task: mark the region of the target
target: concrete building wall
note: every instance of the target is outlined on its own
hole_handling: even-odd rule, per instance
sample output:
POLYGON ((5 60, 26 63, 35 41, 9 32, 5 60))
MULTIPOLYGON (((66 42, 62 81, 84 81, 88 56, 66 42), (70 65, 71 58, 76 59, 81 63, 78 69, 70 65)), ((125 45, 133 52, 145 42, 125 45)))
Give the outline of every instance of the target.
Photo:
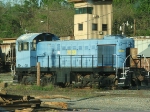
POLYGON ((94 3, 86 2, 82 2, 76 3, 74 4, 74 8, 93 7, 91 8, 93 8, 92 13, 93 14, 75 14, 74 17, 74 35, 76 40, 81 39, 92 39, 101 38, 105 35, 111 35, 112 29, 112 1, 107 2, 108 1, 106 0, 106 2, 93 2, 94 3), (97 30, 92 30, 92 26, 93 22, 95 24, 97 24, 97 30), (83 24, 83 30, 79 30, 78 28, 78 24, 83 24), (102 25, 105 24, 107 25, 107 29, 105 32, 102 28, 102 25))
POLYGON ((2 43, 15 43, 16 42, 16 38, 5 38, 1 39, 2 43))
POLYGON ((138 55, 140 53, 149 47, 150 47, 150 36, 144 37, 138 36, 140 37, 134 37, 135 43, 135 48, 138 48, 138 55))

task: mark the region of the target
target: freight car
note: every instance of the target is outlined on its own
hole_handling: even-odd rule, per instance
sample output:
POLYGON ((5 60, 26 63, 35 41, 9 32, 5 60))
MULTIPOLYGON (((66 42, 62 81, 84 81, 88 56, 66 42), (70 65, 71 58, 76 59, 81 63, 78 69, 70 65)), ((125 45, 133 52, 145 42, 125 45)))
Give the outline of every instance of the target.
POLYGON ((3 40, 2 38, 2 43, 0 43, 0 73, 4 72, 8 72, 13 71, 15 70, 16 58, 15 60, 16 55, 15 50, 16 38, 4 38, 3 40))
POLYGON ((134 40, 130 38, 125 37, 121 35, 112 35, 106 36, 102 39, 80 40, 73 40, 63 41, 59 40, 56 36, 49 33, 32 33, 30 34, 25 34, 19 37, 16 41, 16 74, 14 79, 20 83, 27 84, 32 84, 36 81, 37 67, 37 62, 40 62, 41 85, 45 85, 49 83, 64 86, 69 86, 69 85, 77 87, 84 87, 88 86, 93 87, 93 86, 100 87, 111 87, 115 86, 128 87, 134 87, 149 86, 149 72, 143 68, 138 66, 137 62, 140 62, 140 58, 132 59, 135 57, 134 53, 130 54, 133 49, 134 52, 134 40))

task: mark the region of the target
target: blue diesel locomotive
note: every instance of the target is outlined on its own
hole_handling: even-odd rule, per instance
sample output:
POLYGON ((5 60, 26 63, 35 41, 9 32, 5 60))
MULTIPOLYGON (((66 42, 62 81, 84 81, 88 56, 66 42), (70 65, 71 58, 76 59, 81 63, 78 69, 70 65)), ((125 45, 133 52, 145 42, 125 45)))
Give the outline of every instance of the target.
POLYGON ((40 62, 41 81, 41 85, 45 85, 49 83, 66 86, 73 85, 71 86, 79 87, 92 86, 104 87, 125 86, 123 87, 140 86, 148 86, 148 73, 145 69, 141 68, 133 67, 129 67, 130 61, 132 56, 130 54, 130 50, 134 48, 134 40, 120 35, 110 36, 106 36, 102 39, 80 40, 70 40, 62 41, 56 36, 50 33, 32 33, 28 34, 25 34, 19 37, 16 41, 16 74, 14 79, 24 84, 32 84, 36 81, 37 67, 37 62, 40 62), (137 77, 142 77, 142 80, 137 77))

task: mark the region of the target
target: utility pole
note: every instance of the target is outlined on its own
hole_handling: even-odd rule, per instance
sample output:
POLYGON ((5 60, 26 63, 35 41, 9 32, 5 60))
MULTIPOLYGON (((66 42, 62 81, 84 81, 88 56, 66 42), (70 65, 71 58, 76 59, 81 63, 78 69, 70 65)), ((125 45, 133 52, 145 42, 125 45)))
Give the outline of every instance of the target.
POLYGON ((48 6, 47 4, 48 8, 47 11, 48 9, 47 18, 47 34, 49 31, 49 4, 48 6))
POLYGON ((40 86, 40 62, 37 62, 37 86, 40 86))
POLYGON ((134 37, 136 33, 136 20, 134 18, 134 37))
POLYGON ((49 17, 47 17, 47 34, 49 31, 49 17))

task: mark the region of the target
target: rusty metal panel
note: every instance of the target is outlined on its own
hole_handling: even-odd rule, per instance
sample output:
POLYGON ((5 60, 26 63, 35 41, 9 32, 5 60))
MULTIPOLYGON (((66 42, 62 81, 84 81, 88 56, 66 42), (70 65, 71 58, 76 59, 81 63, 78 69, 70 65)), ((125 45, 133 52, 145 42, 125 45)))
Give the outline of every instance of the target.
MULTIPOLYGON (((148 71, 150 71, 150 58, 142 58, 141 61, 141 68, 144 68, 148 71)), ((140 68, 140 63, 138 63, 138 68, 140 68)))
POLYGON ((136 65, 134 61, 134 59, 137 59, 137 50, 139 49, 135 48, 128 48, 127 51, 127 56, 130 55, 132 56, 128 58, 130 59, 127 59, 127 66, 134 67, 136 67, 136 65))
POLYGON ((137 48, 130 48, 130 54, 132 57, 133 58, 137 58, 137 54, 138 50, 137 48))
POLYGON ((135 63, 133 59, 137 59, 137 53, 138 51, 137 51, 138 49, 137 48, 132 48, 130 49, 131 51, 130 51, 130 54, 131 54, 132 58, 130 58, 130 65, 131 67, 135 67, 136 66, 135 63), (132 59, 132 58, 134 58, 132 59))

